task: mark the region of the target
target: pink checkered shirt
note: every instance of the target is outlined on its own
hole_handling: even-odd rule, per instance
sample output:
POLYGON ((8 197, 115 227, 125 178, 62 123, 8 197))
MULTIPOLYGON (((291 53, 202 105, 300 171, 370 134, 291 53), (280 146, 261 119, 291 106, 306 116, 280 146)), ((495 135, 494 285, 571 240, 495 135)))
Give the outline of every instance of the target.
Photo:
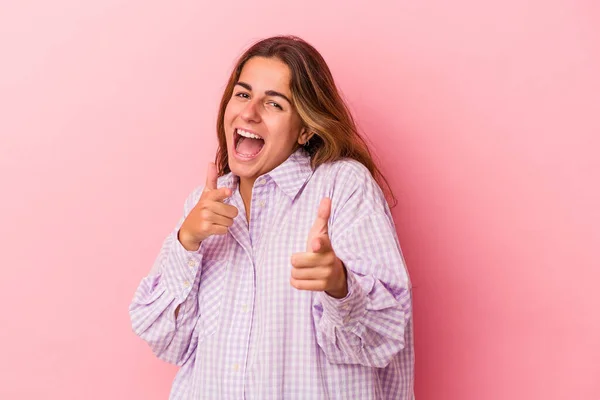
POLYGON ((381 190, 365 167, 356 161, 346 160, 325 164, 313 171, 303 150, 298 150, 279 166, 256 180, 252 193, 250 225, 246 220, 243 203, 237 187, 237 178, 231 173, 219 178, 217 186, 233 188, 233 195, 224 201, 237 207, 240 211, 227 235, 211 237, 203 241, 198 251, 186 251, 177 239, 177 232, 185 217, 198 201, 203 188, 196 188, 185 201, 183 217, 166 239, 151 271, 139 284, 129 309, 133 331, 147 342, 158 358, 181 367, 173 381, 170 400, 212 399, 357 399, 413 399, 414 354, 413 350, 410 282, 390 212, 381 190), (306 251, 307 238, 323 196, 333 199, 328 231, 335 252, 347 268, 349 293, 344 299, 335 299, 322 292, 300 291, 290 285, 291 254, 306 251), (180 305, 180 312, 175 319, 175 308, 180 305))

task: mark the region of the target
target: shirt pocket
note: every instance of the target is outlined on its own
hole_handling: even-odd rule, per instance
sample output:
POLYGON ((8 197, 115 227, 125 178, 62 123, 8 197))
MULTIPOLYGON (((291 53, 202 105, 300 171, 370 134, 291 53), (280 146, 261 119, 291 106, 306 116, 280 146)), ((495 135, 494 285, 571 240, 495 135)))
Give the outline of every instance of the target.
POLYGON ((199 319, 201 327, 199 334, 200 341, 214 334, 218 328, 221 312, 223 294, 228 262, 227 260, 203 260, 200 280, 199 295, 199 307, 200 317, 199 319))

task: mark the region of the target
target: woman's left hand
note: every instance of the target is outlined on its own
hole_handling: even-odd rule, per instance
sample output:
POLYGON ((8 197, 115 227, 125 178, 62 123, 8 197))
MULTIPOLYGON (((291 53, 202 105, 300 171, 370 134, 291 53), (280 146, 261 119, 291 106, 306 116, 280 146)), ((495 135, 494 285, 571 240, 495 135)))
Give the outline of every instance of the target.
POLYGON ((290 283, 294 287, 300 290, 323 291, 335 298, 343 298, 348 294, 346 270, 342 262, 336 255, 332 247, 328 232, 328 221, 331 210, 331 202, 330 198, 324 198, 320 204, 317 217, 309 233, 307 244, 307 252, 293 254, 291 260, 292 267, 290 283))

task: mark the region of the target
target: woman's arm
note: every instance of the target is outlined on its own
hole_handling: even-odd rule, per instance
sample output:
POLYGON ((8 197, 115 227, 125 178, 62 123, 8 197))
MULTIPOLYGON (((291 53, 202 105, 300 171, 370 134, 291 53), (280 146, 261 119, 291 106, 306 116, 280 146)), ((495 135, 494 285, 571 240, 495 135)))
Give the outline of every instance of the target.
POLYGON ((200 270, 202 263, 202 248, 197 251, 189 251, 184 248, 177 238, 178 231, 185 218, 197 202, 202 191, 199 187, 188 197, 184 206, 184 215, 173 232, 166 238, 150 273, 139 284, 129 308, 129 312, 134 332, 147 342, 156 356, 170 363, 181 365, 194 353, 197 344, 194 333, 198 319, 198 291, 200 279, 200 270))
POLYGON ((382 191, 365 167, 354 161, 343 161, 333 166, 326 172, 332 185, 326 195, 332 198, 331 217, 329 221, 329 232, 332 249, 345 268, 348 294, 339 300, 323 292, 317 294, 313 309, 317 341, 331 363, 356 364, 373 367, 385 367, 406 346, 412 309, 410 281, 397 237, 393 220, 382 191))

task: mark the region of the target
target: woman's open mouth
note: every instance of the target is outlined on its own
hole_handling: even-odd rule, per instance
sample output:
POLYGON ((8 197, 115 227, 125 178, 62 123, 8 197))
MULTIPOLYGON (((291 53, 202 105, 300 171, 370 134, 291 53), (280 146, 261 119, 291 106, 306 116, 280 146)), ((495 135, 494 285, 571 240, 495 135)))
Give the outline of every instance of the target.
POLYGON ((265 143, 264 139, 255 133, 237 128, 234 131, 234 147, 236 156, 243 159, 248 160, 256 157, 261 151, 265 143))

